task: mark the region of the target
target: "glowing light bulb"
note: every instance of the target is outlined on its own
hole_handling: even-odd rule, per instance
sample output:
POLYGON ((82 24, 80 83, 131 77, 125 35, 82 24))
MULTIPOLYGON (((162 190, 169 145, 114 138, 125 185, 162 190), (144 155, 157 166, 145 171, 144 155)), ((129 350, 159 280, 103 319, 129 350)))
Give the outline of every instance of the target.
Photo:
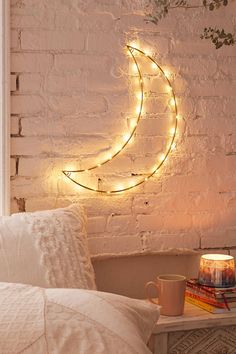
POLYGON ((170 101, 170 105, 173 106, 175 106, 176 102, 176 101, 173 97, 170 101))
POLYGON ((137 70, 137 65, 136 64, 132 64, 132 70, 135 72, 137 72, 138 68, 137 70))
POLYGON ((101 166, 100 162, 98 165, 97 163, 97 167, 101 167, 101 166))
POLYGON ((148 179, 148 177, 144 177, 146 178, 143 180, 147 181, 148 179))
POLYGON ((124 188, 125 187, 121 184, 119 184, 116 186, 116 190, 119 191, 123 190, 124 188))
POLYGON ((162 153, 159 158, 160 162, 163 162, 165 160, 165 156, 166 157, 164 153, 162 153))
POLYGON ((167 70, 164 70, 164 75, 168 78, 172 77, 171 76, 171 73, 167 70))
POLYGON ((141 109, 140 105, 138 105, 135 110, 137 114, 140 114, 141 113, 141 109))
POLYGON ((135 119, 132 119, 130 122, 130 126, 133 130, 137 125, 137 123, 135 119))
POLYGON ((151 65, 152 68, 155 69, 157 68, 157 64, 154 62, 152 62, 151 65))
POLYGON ((133 41, 128 45, 131 47, 135 48, 139 47, 137 43, 138 42, 133 41))
POLYGON ((117 152, 122 150, 123 146, 122 145, 118 145, 117 144, 116 149, 117 152))
POLYGON ((148 48, 144 50, 145 57, 146 56, 150 56, 152 54, 150 49, 148 48))
POLYGON ((130 136, 131 135, 127 133, 123 135, 123 140, 125 143, 128 139, 129 141, 130 136))
POLYGON ((140 92, 139 91, 136 95, 137 99, 142 100, 143 98, 143 94, 140 92))

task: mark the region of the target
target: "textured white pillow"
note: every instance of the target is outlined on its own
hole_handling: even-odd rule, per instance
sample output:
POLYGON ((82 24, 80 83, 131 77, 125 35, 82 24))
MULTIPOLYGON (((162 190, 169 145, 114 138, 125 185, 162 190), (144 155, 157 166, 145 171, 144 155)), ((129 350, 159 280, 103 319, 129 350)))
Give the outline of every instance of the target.
POLYGON ((151 354, 146 344, 152 332, 153 327, 159 316, 159 307, 141 300, 137 300, 117 295, 90 290, 78 289, 46 289, 19 284, 0 283, 0 343, 1 353, 43 354, 47 353, 66 354, 151 354))
POLYGON ((86 217, 83 208, 77 204, 73 204, 66 208, 30 213, 13 214, 12 216, 0 218, 0 281, 9 282, 17 282, 45 287, 94 289, 96 288, 93 268, 90 259, 87 242, 86 227, 86 217))

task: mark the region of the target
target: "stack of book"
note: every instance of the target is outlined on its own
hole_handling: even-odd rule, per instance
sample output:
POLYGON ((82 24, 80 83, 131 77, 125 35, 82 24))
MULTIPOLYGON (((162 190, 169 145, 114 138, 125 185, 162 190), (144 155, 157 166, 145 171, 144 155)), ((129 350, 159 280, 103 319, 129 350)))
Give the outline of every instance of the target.
POLYGON ((236 287, 226 288, 216 288, 198 284, 197 279, 191 279, 187 281, 185 298, 187 302, 197 306, 209 312, 214 313, 222 313, 232 311, 236 311, 236 287))

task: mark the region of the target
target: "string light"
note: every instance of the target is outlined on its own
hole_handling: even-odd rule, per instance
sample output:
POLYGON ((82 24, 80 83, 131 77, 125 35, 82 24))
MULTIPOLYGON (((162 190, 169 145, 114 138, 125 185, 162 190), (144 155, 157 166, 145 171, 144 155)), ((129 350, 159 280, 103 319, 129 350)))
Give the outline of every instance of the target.
POLYGON ((173 135, 175 132, 175 127, 172 127, 170 130, 170 134, 173 135))
POLYGON ((160 168, 163 164, 167 158, 171 150, 175 149, 174 141, 176 136, 177 128, 177 122, 179 118, 177 109, 177 105, 176 98, 173 88, 169 79, 170 73, 166 70, 164 71, 154 59, 148 54, 134 46, 130 45, 127 45, 128 52, 134 60, 134 64, 138 74, 140 89, 140 104, 136 108, 136 112, 138 116, 135 122, 131 121, 132 130, 129 134, 125 134, 122 138, 126 139, 123 145, 118 145, 115 153, 111 155, 104 161, 94 166, 92 166, 86 169, 74 170, 76 171, 63 170, 64 175, 79 186, 91 191, 93 191, 105 194, 113 194, 118 193, 129 190, 135 187, 140 185, 145 182, 155 174, 160 168), (117 185, 117 189, 113 190, 104 190, 90 187, 79 182, 74 179, 72 173, 82 172, 92 170, 101 166, 110 161, 120 153, 124 149, 135 133, 136 129, 141 117, 143 106, 144 95, 143 84, 143 80, 139 66, 134 55, 134 52, 148 57, 152 62, 152 67, 160 70, 164 77, 167 83, 168 91, 172 96, 170 103, 174 109, 175 117, 175 123, 170 132, 172 136, 171 141, 168 148, 165 153, 159 154, 159 162, 147 176, 141 180, 126 187, 121 185, 117 185))

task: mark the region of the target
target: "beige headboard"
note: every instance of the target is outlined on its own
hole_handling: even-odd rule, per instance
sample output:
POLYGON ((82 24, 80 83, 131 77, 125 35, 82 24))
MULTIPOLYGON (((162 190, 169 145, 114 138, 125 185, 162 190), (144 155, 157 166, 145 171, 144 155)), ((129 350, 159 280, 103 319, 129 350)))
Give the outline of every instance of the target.
POLYGON ((154 280, 156 275, 161 274, 181 274, 190 277, 196 277, 198 272, 199 258, 199 254, 181 255, 169 255, 158 254, 154 255, 126 256, 121 257, 93 260, 96 276, 96 282, 99 290, 111 292, 120 294, 136 298, 145 298, 144 289, 144 284, 150 280, 154 280))

